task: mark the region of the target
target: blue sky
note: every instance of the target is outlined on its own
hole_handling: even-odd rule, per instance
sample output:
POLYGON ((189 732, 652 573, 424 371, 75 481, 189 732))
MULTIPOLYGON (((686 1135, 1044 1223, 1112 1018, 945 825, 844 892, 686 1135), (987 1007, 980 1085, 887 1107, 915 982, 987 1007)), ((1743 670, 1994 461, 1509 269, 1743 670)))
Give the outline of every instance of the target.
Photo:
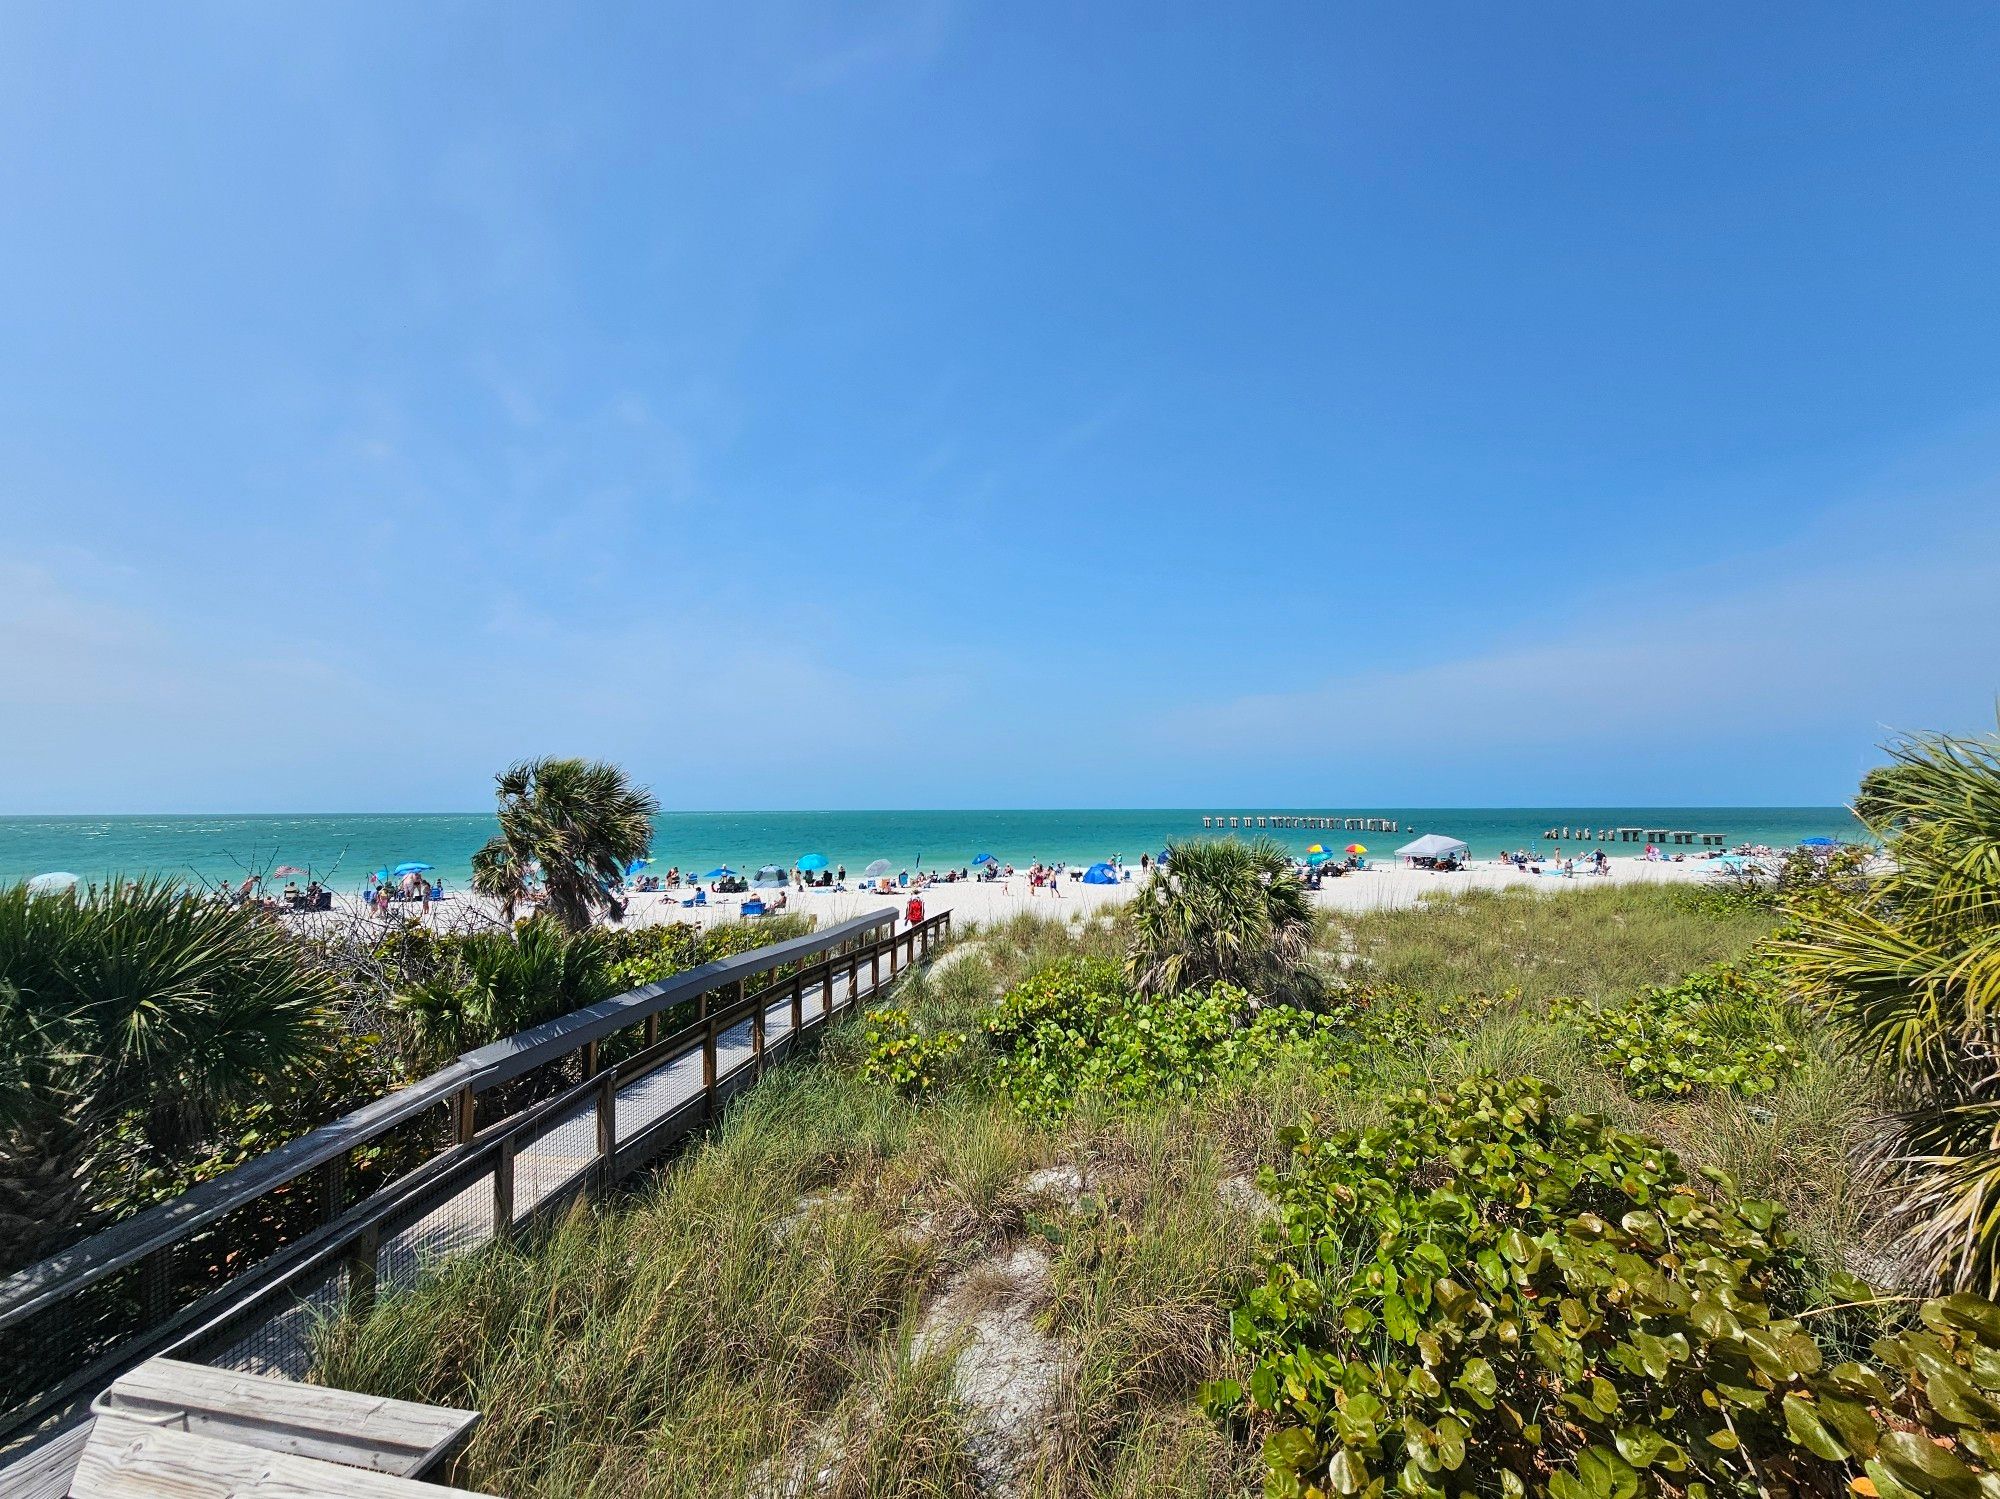
POLYGON ((619 758, 676 806, 1817 803, 1842 799, 1889 729, 1992 729, 2000 663, 2000 11, 1989 5, 1154 4, 330 7, 11 4, 0 31, 0 811, 476 808, 507 759, 549 750, 619 758))

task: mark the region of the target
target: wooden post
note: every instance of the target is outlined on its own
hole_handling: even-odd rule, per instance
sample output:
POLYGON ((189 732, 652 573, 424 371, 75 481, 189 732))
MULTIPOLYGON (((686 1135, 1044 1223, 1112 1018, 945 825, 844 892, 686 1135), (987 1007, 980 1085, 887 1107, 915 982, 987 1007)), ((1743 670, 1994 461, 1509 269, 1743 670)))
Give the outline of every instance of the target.
POLYGON ((716 1071, 717 1065, 716 1050, 717 1032, 712 1017, 707 1024, 703 1044, 703 1084, 706 1119, 713 1120, 716 1113, 716 1071))
POLYGON ((644 1045, 649 1048, 659 1043, 661 1022, 659 1014, 655 1012, 647 1017, 645 1024, 644 1045))
POLYGON ((881 945, 879 936, 870 946, 871 974, 871 995, 881 987, 881 945))
POLYGON ((602 1184, 607 1187, 611 1184, 611 1162, 616 1149, 616 1121, 617 1099, 616 1071, 603 1072, 596 1096, 596 1128, 598 1153, 602 1163, 601 1170, 602 1184))
POLYGON ((851 1007, 858 997, 858 957, 850 955, 848 962, 848 983, 847 1004, 851 1007))
POLYGON ((359 1232, 350 1247, 346 1259, 349 1284, 349 1305, 353 1315, 365 1319, 375 1308, 379 1269, 380 1226, 370 1223, 359 1232))
POLYGON ((496 1238, 505 1238, 510 1234, 514 1224, 516 1140, 511 1133, 500 1140, 495 1160, 493 1187, 493 1209, 496 1238))
POLYGON ((456 1141, 461 1144, 470 1141, 476 1132, 477 1095, 469 1085, 453 1095, 454 1131, 456 1141))
POLYGON ((796 1049, 797 1037, 803 1026, 803 970, 794 973, 791 985, 790 1004, 793 1045, 796 1049))
POLYGON ((751 1020, 751 1036, 753 1056, 753 1077, 761 1077, 764 1063, 765 1037, 765 1007, 761 1002, 754 1008, 751 1020))
POLYGON ((830 955, 822 961, 819 983, 821 995, 821 1015, 823 1019, 831 1013, 834 965, 830 955))
POLYGON ((588 1079, 597 1075, 600 1069, 600 1052, 598 1040, 587 1041, 582 1049, 583 1067, 583 1078, 588 1079))

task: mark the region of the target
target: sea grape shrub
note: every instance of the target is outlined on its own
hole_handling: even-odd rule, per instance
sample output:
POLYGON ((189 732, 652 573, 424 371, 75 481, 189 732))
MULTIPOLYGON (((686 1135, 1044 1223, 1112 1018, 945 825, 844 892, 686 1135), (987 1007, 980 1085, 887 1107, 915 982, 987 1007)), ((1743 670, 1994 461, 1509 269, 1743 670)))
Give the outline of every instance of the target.
POLYGON ((1865 1480, 1882 1499, 2000 1495, 2000 1339, 2000 1306, 1966 1292, 1926 1302, 1920 1312, 1921 1326, 1876 1341, 1874 1351, 1892 1377, 1888 1382, 1871 1370, 1845 1364, 1834 1371, 1831 1393, 1820 1396, 1818 1429, 1806 1425, 1802 1434, 1826 1445, 1806 1444, 1824 1457, 1853 1457, 1864 1464, 1865 1480), (1856 1418, 1854 1408, 1866 1402, 1884 1417, 1880 1427, 1856 1418))
POLYGON ((870 1082, 891 1087, 913 1098, 929 1095, 947 1081, 965 1051, 969 1037, 962 1031, 920 1032, 908 1010, 886 1007, 869 1011, 861 1071, 870 1082))
MULTIPOLYGON (((1704 1192, 1662 1145, 1559 1110, 1557 1090, 1539 1080, 1480 1077, 1443 1096, 1398 1095, 1383 1126, 1325 1136, 1297 1127, 1280 1135, 1289 1159, 1261 1182, 1281 1216, 1267 1231, 1266 1274, 1233 1312, 1232 1334, 1252 1365, 1247 1397, 1271 1424, 1265 1443, 1269 1494, 1549 1495, 1556 1499, 1670 1496, 1840 1492, 1839 1471, 1815 1443, 1830 1432, 1844 1455, 1871 1423, 1856 1394, 1865 1372, 1845 1365, 1817 1385, 1822 1353, 1812 1337, 1770 1305, 1800 1268, 1776 1204, 1738 1197, 1719 1173, 1704 1192)), ((1226 1383, 1208 1391, 1218 1409, 1243 1399, 1243 1389, 1226 1383)))
POLYGON ((1592 1042, 1594 1062, 1615 1072, 1628 1092, 1638 1099, 1679 1098, 1703 1089, 1728 1090, 1747 1097, 1767 1092, 1802 1062, 1802 1047, 1793 1011, 1773 960, 1755 954, 1743 963, 1716 963, 1673 985, 1651 987, 1619 1004, 1597 1007, 1578 1002, 1559 1002, 1555 1012, 1592 1042))
POLYGON ((1194 1098, 1226 1078, 1291 1048, 1332 1041, 1339 1029, 1333 1018, 1282 1005, 1263 1005, 1241 988, 1218 981, 1199 991, 1150 998, 1130 993, 1117 966, 1101 960, 1067 959, 1036 972, 1007 995, 989 1015, 984 1025, 1000 1054, 999 1077, 1020 1112, 1042 1123, 1058 1123, 1085 1093, 1125 1102, 1194 1098))

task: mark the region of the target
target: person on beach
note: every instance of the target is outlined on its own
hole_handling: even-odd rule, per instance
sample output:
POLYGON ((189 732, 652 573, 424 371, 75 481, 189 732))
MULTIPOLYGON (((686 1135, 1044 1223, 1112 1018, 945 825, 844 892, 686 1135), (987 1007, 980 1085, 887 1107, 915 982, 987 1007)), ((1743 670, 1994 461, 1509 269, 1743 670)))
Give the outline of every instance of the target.
POLYGON ((913 894, 907 903, 905 911, 905 918, 907 925, 914 927, 920 925, 925 920, 925 905, 920 895, 913 894))

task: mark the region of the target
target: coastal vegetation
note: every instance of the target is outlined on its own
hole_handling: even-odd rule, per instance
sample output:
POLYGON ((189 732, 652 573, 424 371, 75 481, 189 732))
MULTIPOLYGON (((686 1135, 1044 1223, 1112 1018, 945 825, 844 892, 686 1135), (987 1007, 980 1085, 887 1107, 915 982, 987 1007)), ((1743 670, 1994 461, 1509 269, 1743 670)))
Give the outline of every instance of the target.
POLYGON ((333 973, 256 912, 202 898, 168 882, 145 881, 52 898, 31 895, 24 884, 0 889, 0 1270, 26 1263, 105 1219, 147 1179, 179 1165, 243 1107, 313 1066, 336 1043, 338 983, 333 973))
POLYGON ((1797 928, 1783 946, 1807 992, 1825 1005, 1855 1051, 1885 1083, 1891 1112, 1870 1147, 1905 1240, 1908 1273, 1930 1283, 2000 1296, 2000 976, 2000 741, 1932 735, 1894 744, 1890 763, 1867 777, 1855 810, 1884 844, 1888 865, 1876 878, 1854 882, 1798 908, 1797 928))
POLYGON ((1219 976, 1232 939, 1174 938, 1201 983, 1139 988, 1154 938, 1133 914, 1062 922, 1018 918, 970 935, 877 1007, 744 1096, 708 1139, 626 1198, 582 1207, 540 1241, 490 1247, 321 1337, 319 1375, 331 1383, 484 1409, 466 1478, 511 1494, 904 1494, 1517 1493, 1558 1495, 1784 1493, 1945 1493, 1931 1470, 1983 1474, 1985 1380, 1999 1329, 1977 1300, 1920 1305, 1871 1289, 1892 1252, 1855 1161, 1883 1086, 1832 1022, 1788 991, 1774 941, 1796 918, 1766 890, 1710 897, 1640 887, 1466 897, 1415 910, 1317 918, 1283 963, 1291 999, 1219 976))

